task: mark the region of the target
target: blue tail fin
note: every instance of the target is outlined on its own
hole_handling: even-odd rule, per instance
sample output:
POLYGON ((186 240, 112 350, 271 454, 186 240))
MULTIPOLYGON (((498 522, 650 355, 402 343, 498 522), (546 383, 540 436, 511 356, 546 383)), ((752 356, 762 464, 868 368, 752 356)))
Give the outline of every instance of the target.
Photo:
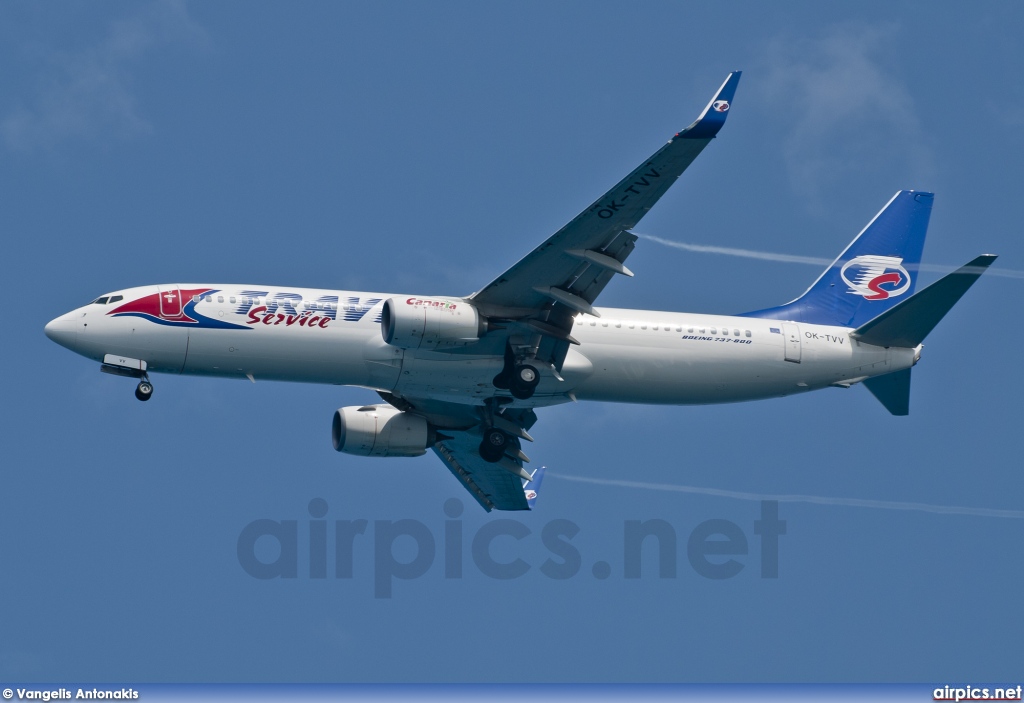
POLYGON ((523 480, 523 486, 524 492, 526 497, 529 509, 533 510, 544 475, 546 467, 542 466, 534 471, 529 481, 523 480))
POLYGON ((785 305, 748 313, 743 316, 852 327, 859 327, 913 294, 915 288, 933 200, 933 193, 900 190, 868 224, 839 257, 831 264, 802 296, 785 305))

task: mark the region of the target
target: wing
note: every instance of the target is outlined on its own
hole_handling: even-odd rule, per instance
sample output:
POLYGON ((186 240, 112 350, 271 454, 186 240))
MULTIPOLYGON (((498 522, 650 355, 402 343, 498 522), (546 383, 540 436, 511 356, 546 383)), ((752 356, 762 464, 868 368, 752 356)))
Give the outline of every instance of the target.
MULTIPOLYGON (((479 432, 467 431, 444 431, 445 438, 435 444, 432 449, 442 460, 452 473, 485 510, 530 510, 541 476, 529 473, 522 467, 525 456, 519 448, 518 437, 512 437, 513 447, 498 463, 490 463, 481 458, 479 451, 481 436, 479 432)), ((520 411, 506 410, 504 419, 499 421, 512 434, 529 438, 522 425, 531 423, 537 418, 531 410, 520 411)))
MULTIPOLYGON (((633 275, 622 264, 634 248, 636 237, 627 231, 638 223, 713 138, 725 122, 740 76, 738 71, 731 74, 695 122, 677 134, 664 146, 588 208, 495 280, 470 298, 485 314, 512 319, 521 319, 560 304, 574 312, 595 314, 591 304, 615 274, 633 275)), ((564 328, 564 315, 546 319, 558 328, 564 328)))
POLYGON ((425 418, 436 431, 435 441, 432 448, 456 478, 486 510, 531 510, 543 473, 529 472, 523 466, 530 461, 521 450, 521 440, 533 441, 527 431, 538 419, 531 408, 505 408, 496 413, 488 407, 456 403, 427 398, 404 398, 385 392, 378 392, 382 399, 400 410, 414 413, 425 418), (483 427, 495 427, 502 430, 508 437, 508 445, 504 456, 496 463, 484 461, 479 452, 483 427))
MULTIPOLYGON (((520 357, 549 363, 557 376, 573 338, 569 335, 576 312, 598 315, 590 305, 615 274, 633 275, 622 265, 635 246, 636 236, 629 232, 715 136, 725 122, 741 72, 732 72, 700 116, 601 198, 488 286, 471 296, 472 303, 489 319, 489 335, 504 341, 507 366, 520 357)), ((501 403, 476 405, 454 403, 430 398, 401 397, 381 392, 382 398, 400 409, 421 414, 437 431, 432 449, 485 510, 530 510, 542 474, 529 474, 522 465, 528 461, 520 446, 520 439, 531 440, 527 431, 537 419, 532 409, 500 408, 501 403), (509 437, 507 449, 499 461, 492 463, 481 458, 480 450, 485 428, 496 428, 509 437)))
MULTIPOLYGON (((461 436, 435 444, 433 450, 444 462, 447 467, 485 510, 530 510, 525 494, 523 478, 511 472, 500 463, 488 463, 481 458, 478 452, 480 439, 478 434, 474 440, 469 433, 457 433, 461 436)), ((521 471, 522 467, 517 461, 507 457, 502 462, 514 463, 521 471)))

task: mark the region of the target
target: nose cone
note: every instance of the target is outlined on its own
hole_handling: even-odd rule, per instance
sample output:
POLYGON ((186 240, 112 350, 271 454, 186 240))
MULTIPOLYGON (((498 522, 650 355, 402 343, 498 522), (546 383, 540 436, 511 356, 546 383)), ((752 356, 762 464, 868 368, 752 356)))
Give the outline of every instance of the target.
POLYGON ((66 316, 62 316, 53 320, 46 324, 44 331, 47 337, 53 341, 67 348, 72 349, 75 343, 77 334, 75 322, 66 316))

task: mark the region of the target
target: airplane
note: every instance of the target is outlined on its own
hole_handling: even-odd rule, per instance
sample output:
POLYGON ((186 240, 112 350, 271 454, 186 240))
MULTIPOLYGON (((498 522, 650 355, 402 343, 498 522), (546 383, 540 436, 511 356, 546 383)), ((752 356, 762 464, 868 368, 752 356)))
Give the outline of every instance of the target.
POLYGON ((920 292, 914 291, 934 194, 906 189, 897 193, 802 296, 784 305, 732 316, 594 307, 595 299, 615 276, 634 276, 624 264, 639 239, 632 229, 720 131, 730 111, 741 72, 730 75, 698 117, 593 204, 485 287, 464 297, 216 284, 158 284, 113 291, 47 323, 44 333, 55 342, 100 364, 102 372, 139 379, 135 397, 146 402, 153 394, 150 372, 356 386, 376 391, 384 403, 339 408, 333 415, 332 440, 335 450, 363 457, 421 456, 431 449, 485 510, 531 510, 544 473, 528 472, 523 448, 539 408, 582 400, 673 405, 724 403, 771 398, 863 383, 894 416, 909 413, 911 369, 920 359, 924 338, 997 257, 983 254, 920 292))

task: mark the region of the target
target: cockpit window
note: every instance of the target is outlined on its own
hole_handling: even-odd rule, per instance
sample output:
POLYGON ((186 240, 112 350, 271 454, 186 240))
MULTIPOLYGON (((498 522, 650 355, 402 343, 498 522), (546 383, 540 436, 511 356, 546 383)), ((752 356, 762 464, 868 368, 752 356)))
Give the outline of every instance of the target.
POLYGON ((99 298, 92 302, 96 304, 104 305, 108 303, 109 299, 109 298, 105 296, 99 298))
POLYGON ((116 295, 110 297, 108 302, 111 304, 117 302, 124 300, 122 295, 116 295))

